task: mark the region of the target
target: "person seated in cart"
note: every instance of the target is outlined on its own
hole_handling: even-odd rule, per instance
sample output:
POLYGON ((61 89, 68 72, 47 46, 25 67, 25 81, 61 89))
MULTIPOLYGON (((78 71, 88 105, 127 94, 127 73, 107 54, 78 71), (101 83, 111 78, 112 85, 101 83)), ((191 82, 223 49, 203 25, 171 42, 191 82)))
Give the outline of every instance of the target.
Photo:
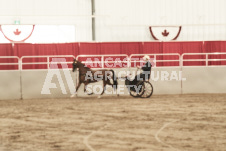
POLYGON ((142 70, 142 72, 140 74, 136 75, 134 79, 132 80, 128 75, 127 78, 125 80, 125 85, 126 85, 131 96, 136 97, 148 98, 152 95, 153 91, 153 87, 151 83, 149 81, 151 75, 151 71, 152 65, 150 61, 150 57, 147 55, 146 54, 143 58, 143 59, 145 62, 145 63, 142 67, 138 66, 137 67, 137 68, 142 70))
POLYGON ((143 58, 143 59, 145 62, 145 64, 141 67, 142 66, 137 66, 137 68, 143 70, 143 72, 138 75, 136 75, 133 81, 133 84, 137 84, 138 81, 144 81, 150 79, 151 69, 152 66, 150 61, 150 57, 147 55, 146 54, 143 58))

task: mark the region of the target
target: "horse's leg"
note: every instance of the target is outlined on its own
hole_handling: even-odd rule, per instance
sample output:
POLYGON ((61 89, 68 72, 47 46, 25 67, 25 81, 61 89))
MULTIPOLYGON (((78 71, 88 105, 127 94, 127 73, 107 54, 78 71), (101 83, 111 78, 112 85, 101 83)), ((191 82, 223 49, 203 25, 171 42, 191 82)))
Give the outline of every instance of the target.
MULTIPOLYGON (((114 88, 114 84, 111 83, 109 79, 107 79, 106 84, 107 85, 113 86, 111 87, 114 88)), ((114 90, 113 89, 113 91, 114 91, 114 90)))
MULTIPOLYGON (((112 86, 114 92, 115 91, 117 93, 115 93, 118 97, 119 95, 117 92, 117 87, 114 85, 114 81, 113 80, 113 84, 111 83, 109 79, 108 78, 106 84, 110 85, 111 86, 112 86), (115 87, 116 87, 116 88, 115 89, 115 87)), ((113 92, 113 94, 114 94, 114 93, 113 92)))
POLYGON ((85 82, 87 83, 84 83, 84 93, 87 93, 88 95, 92 95, 93 93, 94 92, 88 93, 87 92, 86 88, 87 90, 87 84, 88 86, 89 82, 85 82))
POLYGON ((103 94, 106 89, 106 82, 107 81, 103 80, 103 89, 102 93, 97 97, 100 98, 101 98, 101 94, 102 96, 103 94))
POLYGON ((70 96, 73 97, 76 95, 79 88, 81 84, 79 81, 77 88, 76 86, 76 88, 75 93, 70 96))
MULTIPOLYGON (((119 92, 117 91, 118 83, 117 78, 115 74, 114 70, 110 69, 112 70, 108 70, 112 72, 112 76, 110 77, 113 81, 113 84, 110 84, 113 88, 114 90, 114 92, 115 90, 118 97, 120 95, 116 92, 119 92)), ((110 79, 109 80, 108 78, 109 82, 110 83, 110 79)))

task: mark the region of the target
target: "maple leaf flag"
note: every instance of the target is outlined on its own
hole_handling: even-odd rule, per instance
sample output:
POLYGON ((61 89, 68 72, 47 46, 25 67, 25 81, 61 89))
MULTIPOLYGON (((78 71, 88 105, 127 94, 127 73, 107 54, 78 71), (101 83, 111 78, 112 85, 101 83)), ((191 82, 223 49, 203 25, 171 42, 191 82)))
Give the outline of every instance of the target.
POLYGON ((0 30, 3 34, 5 38, 12 42, 24 42, 26 40, 32 35, 34 28, 35 25, 0 25, 0 30))
POLYGON ((155 40, 165 41, 176 40, 180 34, 181 30, 182 27, 180 26, 150 26, 149 29, 152 36, 155 40))

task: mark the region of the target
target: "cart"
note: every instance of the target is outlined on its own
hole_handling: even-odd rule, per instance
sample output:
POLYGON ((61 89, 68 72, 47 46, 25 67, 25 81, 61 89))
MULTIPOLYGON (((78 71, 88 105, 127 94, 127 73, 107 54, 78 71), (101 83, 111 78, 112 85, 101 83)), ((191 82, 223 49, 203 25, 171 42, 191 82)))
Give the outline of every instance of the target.
POLYGON ((153 87, 151 83, 148 81, 150 80, 146 81, 147 80, 140 81, 134 80, 130 80, 130 78, 126 78, 125 80, 125 84, 128 89, 129 92, 131 96, 136 97, 144 98, 148 98, 152 96, 151 95, 153 94, 153 87))

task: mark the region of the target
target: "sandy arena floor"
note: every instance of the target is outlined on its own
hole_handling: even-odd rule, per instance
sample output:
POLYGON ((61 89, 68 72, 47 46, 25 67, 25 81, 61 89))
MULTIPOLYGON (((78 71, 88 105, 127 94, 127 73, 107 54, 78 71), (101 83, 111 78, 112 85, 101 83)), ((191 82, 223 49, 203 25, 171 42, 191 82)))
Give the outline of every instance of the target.
POLYGON ((14 100, 0 101, 0 151, 89 151, 87 150, 96 151, 172 151, 176 150, 187 151, 226 151, 226 94, 209 94, 207 95, 154 95, 148 99, 137 99, 130 97, 104 97, 100 99, 94 98, 51 99, 35 100, 14 100))

